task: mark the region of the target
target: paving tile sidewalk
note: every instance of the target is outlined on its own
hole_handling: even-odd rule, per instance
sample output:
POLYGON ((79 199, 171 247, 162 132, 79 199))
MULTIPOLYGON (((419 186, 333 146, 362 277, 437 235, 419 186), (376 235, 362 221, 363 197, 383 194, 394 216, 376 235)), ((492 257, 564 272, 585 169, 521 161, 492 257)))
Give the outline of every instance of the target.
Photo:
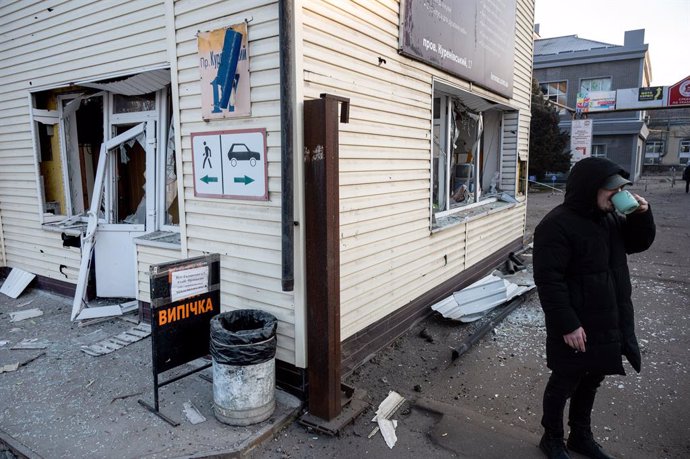
MULTIPOLYGON (((195 374, 160 388, 161 412, 181 423, 178 427, 173 427, 148 411, 136 401, 141 398, 153 403, 150 336, 105 355, 94 357, 81 351, 80 346, 93 344, 131 329, 133 324, 117 318, 84 327, 70 322, 71 302, 68 298, 29 288, 16 300, 0 294, 0 342, 8 341, 0 347, 0 367, 12 363, 29 361, 14 371, 0 373, 0 438, 21 456, 55 458, 95 457, 111 458, 240 457, 288 423, 297 415, 301 403, 296 398, 281 391, 276 392, 277 407, 273 416, 263 423, 246 427, 231 427, 218 422, 213 415, 212 383, 195 374), (11 323, 9 313, 35 307, 44 311, 42 316, 11 323), (184 402, 191 402, 205 418, 204 422, 192 426, 183 413, 184 402), (16 350, 9 349, 25 339, 38 339, 48 346, 44 349, 16 350)), ((179 373, 189 370, 191 365, 179 366, 179 373)), ((177 370, 173 370, 160 379, 174 376, 177 370)))

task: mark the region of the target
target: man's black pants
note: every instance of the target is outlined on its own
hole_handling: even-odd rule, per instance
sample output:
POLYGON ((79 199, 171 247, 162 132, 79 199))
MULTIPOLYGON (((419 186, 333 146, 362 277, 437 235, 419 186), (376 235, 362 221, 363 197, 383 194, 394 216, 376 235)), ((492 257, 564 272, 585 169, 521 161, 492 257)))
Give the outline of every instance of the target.
POLYGON ((565 404, 570 398, 569 423, 571 430, 589 431, 591 427, 591 412, 598 387, 604 379, 604 375, 593 373, 567 374, 552 372, 544 392, 542 425, 548 435, 559 438, 564 438, 563 420, 565 404))

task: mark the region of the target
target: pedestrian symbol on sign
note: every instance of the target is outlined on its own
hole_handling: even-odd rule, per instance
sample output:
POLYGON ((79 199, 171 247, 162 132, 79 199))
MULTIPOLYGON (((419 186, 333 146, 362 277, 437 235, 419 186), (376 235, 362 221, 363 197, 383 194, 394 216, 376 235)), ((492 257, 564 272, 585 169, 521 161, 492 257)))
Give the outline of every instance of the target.
POLYGON ((204 157, 202 169, 206 168, 207 161, 210 169, 212 167, 210 159, 212 152, 210 148, 206 143, 207 142, 203 142, 204 147, 204 151, 203 156, 204 157))

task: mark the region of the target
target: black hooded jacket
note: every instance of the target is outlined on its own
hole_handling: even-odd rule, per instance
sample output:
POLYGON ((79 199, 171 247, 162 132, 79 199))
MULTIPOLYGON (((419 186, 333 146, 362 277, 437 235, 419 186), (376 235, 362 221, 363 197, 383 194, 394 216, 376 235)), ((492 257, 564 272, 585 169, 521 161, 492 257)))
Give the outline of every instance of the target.
POLYGON ((643 213, 633 213, 626 217, 613 212, 602 212, 597 205, 597 193, 606 178, 617 173, 627 178, 629 174, 611 161, 601 158, 587 158, 578 162, 572 169, 567 182, 564 202, 549 212, 535 229, 533 258, 534 276, 541 304, 545 314, 547 333, 547 365, 552 370, 566 373, 597 372, 603 374, 625 374, 620 356, 624 354, 638 373, 641 366, 640 352, 634 330, 634 315, 631 297, 631 286, 626 254, 644 251, 651 246, 655 236, 655 227, 651 208, 643 213), (564 342, 563 336, 581 327, 585 330, 586 338, 586 352, 577 352, 564 342))

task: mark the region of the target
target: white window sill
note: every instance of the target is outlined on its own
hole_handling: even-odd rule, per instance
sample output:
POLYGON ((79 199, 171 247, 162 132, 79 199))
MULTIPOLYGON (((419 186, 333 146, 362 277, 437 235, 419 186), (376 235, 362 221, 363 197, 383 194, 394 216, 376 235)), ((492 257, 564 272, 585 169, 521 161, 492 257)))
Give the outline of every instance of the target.
POLYGON ((508 202, 494 198, 490 198, 480 202, 443 212, 441 216, 437 213, 431 229, 432 234, 441 231, 502 211, 506 209, 514 207, 520 203, 516 200, 515 202, 508 202))
POLYGON ((177 250, 181 250, 181 241, 179 232, 163 231, 156 231, 134 238, 133 240, 136 246, 137 245, 153 247, 177 250))
POLYGON ((79 216, 69 218, 57 216, 58 217, 52 217, 55 221, 48 221, 47 216, 45 221, 42 225, 43 230, 52 232, 63 233, 72 236, 80 236, 85 233, 88 223, 86 219, 79 216))

